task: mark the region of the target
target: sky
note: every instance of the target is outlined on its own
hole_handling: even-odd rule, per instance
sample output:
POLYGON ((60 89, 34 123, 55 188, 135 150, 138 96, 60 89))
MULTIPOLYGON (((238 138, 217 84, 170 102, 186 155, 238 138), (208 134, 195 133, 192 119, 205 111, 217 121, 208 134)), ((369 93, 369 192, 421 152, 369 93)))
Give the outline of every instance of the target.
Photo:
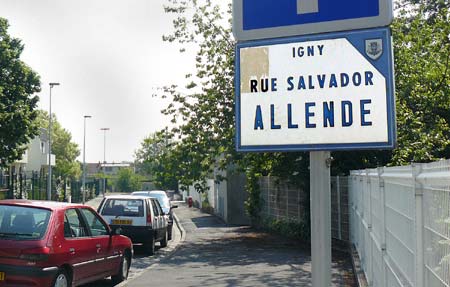
MULTIPOLYGON (((107 162, 133 161, 136 150, 146 136, 169 125, 169 119, 159 112, 170 102, 159 97, 151 97, 161 86, 175 84, 182 86, 186 83, 185 74, 195 72, 195 47, 190 47, 185 54, 179 52, 180 46, 162 41, 162 36, 171 32, 173 16, 166 14, 163 9, 164 0, 0 0, 0 17, 6 18, 10 25, 8 32, 11 36, 21 39, 26 48, 20 58, 40 75, 42 91, 38 95, 40 99, 39 108, 48 111, 50 103, 49 82, 57 82, 61 84, 52 89, 51 108, 61 125, 71 133, 73 141, 79 145, 81 153, 78 159, 83 160, 84 116, 89 115, 93 117, 86 120, 86 141, 85 150, 86 162, 98 162, 104 160, 104 154, 107 162), (110 128, 105 133, 100 128, 110 128)), ((222 5, 232 0, 221 1, 222 5)))

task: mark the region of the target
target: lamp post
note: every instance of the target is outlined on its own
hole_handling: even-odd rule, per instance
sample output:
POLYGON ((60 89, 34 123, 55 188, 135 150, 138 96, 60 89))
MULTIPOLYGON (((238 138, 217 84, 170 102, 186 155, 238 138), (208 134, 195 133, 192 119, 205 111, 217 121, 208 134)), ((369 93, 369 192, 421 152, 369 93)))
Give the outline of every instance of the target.
POLYGON ((91 116, 87 115, 85 115, 84 118, 84 129, 83 148, 83 168, 82 187, 82 203, 85 204, 85 194, 86 170, 85 155, 86 137, 86 120, 87 118, 91 118, 91 116))
POLYGON ((106 131, 108 131, 111 129, 107 128, 101 128, 100 131, 101 129, 104 133, 104 157, 103 166, 102 171, 103 169, 103 174, 104 178, 103 179, 103 196, 105 195, 106 189, 106 185, 105 170, 106 158, 106 131))
POLYGON ((52 176, 51 154, 51 142, 52 124, 52 120, 51 101, 51 95, 52 89, 54 86, 58 86, 61 84, 59 83, 53 82, 55 83, 49 83, 50 89, 50 96, 49 115, 49 126, 48 137, 49 141, 48 156, 48 163, 49 167, 48 174, 47 195, 47 200, 51 200, 52 176))

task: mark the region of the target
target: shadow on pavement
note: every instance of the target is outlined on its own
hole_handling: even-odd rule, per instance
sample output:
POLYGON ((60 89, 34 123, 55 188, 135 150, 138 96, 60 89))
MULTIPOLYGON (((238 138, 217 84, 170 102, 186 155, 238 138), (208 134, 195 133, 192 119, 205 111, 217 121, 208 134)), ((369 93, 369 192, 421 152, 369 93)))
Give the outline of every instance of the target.
MULTIPOLYGON (((191 270, 193 274, 174 274, 180 282, 189 278, 197 280, 199 286, 215 286, 219 282, 224 283, 228 286, 247 286, 251 285, 258 286, 311 286, 311 267, 309 247, 309 243, 301 243, 278 236, 260 232, 248 227, 237 227, 226 232, 216 239, 212 238, 207 241, 191 242, 184 244, 182 249, 178 251, 176 255, 164 261, 165 268, 171 268, 178 269, 185 265, 191 270), (215 270, 214 274, 200 271, 205 268, 215 270), (239 274, 235 273, 236 268, 240 270, 239 274), (256 268, 260 272, 253 272, 256 268), (266 267, 268 272, 263 272, 266 267)), ((345 253, 333 252, 333 266, 340 268, 334 269, 333 286, 356 286, 352 274, 342 270, 351 270, 351 262, 345 253), (344 266, 350 269, 342 268, 344 266)), ((153 272, 157 272, 157 267, 153 272)))

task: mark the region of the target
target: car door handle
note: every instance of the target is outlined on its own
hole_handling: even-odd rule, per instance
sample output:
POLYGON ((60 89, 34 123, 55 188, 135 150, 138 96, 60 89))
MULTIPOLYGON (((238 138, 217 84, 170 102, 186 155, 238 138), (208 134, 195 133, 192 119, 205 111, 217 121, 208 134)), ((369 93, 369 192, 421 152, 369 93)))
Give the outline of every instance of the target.
POLYGON ((96 248, 100 249, 98 248, 101 248, 101 244, 97 244, 96 247, 96 248))
POLYGON ((75 248, 69 248, 69 253, 71 254, 75 254, 75 248))

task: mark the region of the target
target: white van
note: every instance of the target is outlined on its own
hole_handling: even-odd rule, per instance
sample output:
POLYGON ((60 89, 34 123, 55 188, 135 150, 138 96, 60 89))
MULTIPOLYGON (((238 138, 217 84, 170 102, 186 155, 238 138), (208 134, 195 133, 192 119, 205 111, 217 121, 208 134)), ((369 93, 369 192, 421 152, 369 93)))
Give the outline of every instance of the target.
POLYGON ((162 248, 167 246, 168 236, 167 219, 157 199, 143 196, 121 195, 105 196, 98 209, 98 212, 112 228, 121 228, 121 234, 129 237, 133 243, 143 243, 149 255, 153 255, 155 250, 155 242, 159 241, 162 248))

